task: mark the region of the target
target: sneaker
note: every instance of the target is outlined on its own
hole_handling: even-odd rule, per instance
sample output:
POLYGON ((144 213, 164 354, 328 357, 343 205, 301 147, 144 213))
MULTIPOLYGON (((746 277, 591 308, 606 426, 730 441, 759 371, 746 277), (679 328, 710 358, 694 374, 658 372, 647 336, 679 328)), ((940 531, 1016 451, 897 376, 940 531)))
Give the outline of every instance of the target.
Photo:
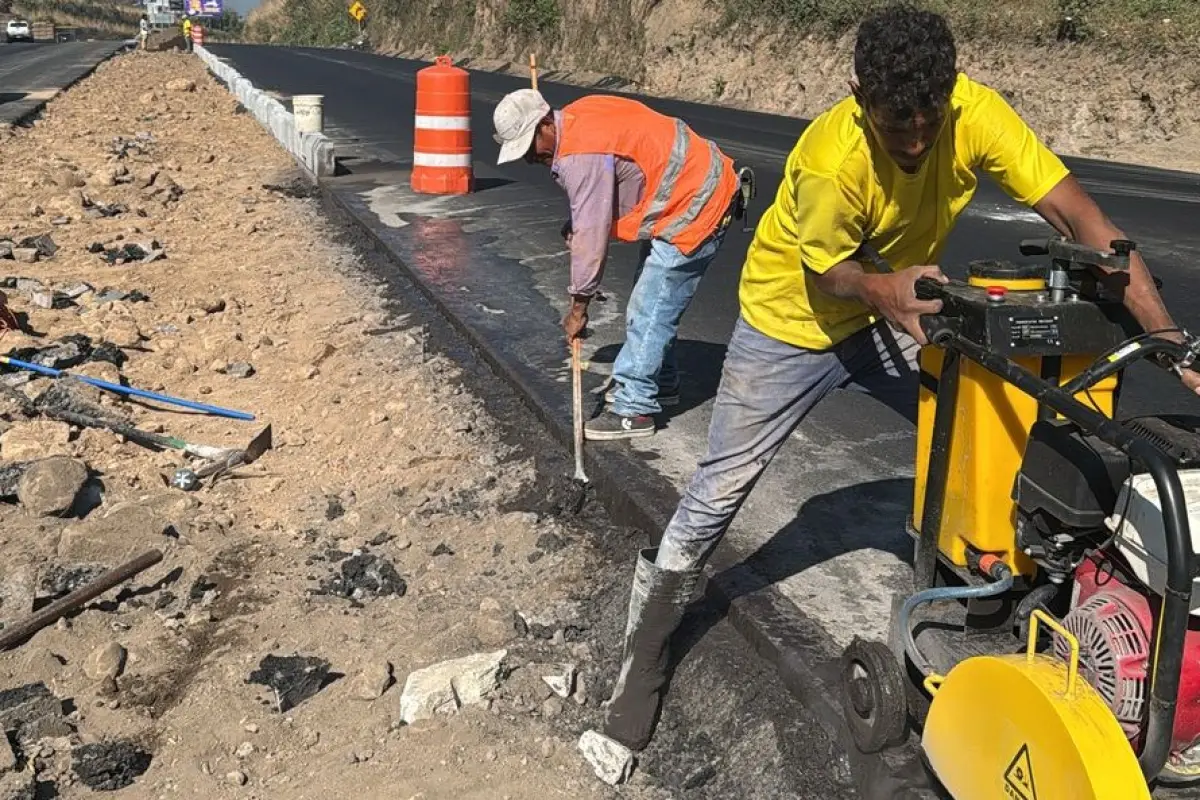
MULTIPOLYGON (((660 390, 656 398, 660 406, 664 408, 676 406, 680 403, 680 392, 678 387, 666 391, 660 390)), ((615 395, 618 387, 614 384, 604 395, 604 399, 606 403, 611 404, 615 401, 615 395)))
POLYGON ((631 417, 623 417, 606 410, 597 417, 585 423, 585 438, 589 440, 598 440, 603 441, 653 436, 657 430, 652 417, 642 415, 631 417))

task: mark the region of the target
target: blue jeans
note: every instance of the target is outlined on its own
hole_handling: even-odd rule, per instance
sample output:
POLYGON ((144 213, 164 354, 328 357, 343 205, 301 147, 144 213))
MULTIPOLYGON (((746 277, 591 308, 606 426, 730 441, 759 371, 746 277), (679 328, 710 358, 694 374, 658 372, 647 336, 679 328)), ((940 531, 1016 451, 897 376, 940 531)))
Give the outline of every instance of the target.
POLYGON ((626 311, 626 339, 614 363, 612 378, 616 385, 611 410, 617 415, 627 417, 658 414, 663 410, 657 400, 659 389, 672 390, 677 388, 679 379, 675 354, 675 344, 679 323, 695 293, 701 278, 719 251, 727 229, 723 226, 689 256, 664 240, 653 239, 643 253, 626 311))
POLYGON ((701 461, 661 541, 655 564, 670 572, 701 568, 728 529, 740 507, 771 460, 809 412, 834 389, 843 388, 867 392, 915 423, 918 403, 918 346, 913 339, 882 322, 858 332, 829 350, 816 351, 797 347, 764 335, 739 317, 726 353, 721 381, 710 422, 707 453, 701 461))

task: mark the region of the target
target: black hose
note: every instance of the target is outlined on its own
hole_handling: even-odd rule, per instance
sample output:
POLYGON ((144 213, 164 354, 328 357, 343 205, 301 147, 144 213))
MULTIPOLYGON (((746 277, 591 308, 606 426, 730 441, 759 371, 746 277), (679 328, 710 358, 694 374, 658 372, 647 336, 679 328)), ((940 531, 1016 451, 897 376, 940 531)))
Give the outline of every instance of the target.
POLYGON ((1057 596, 1061 585, 1054 583, 1048 583, 1034 589, 1018 604, 1016 611, 1016 617, 1019 628, 1021 640, 1025 640, 1028 635, 1029 621, 1035 608, 1051 601, 1057 596))

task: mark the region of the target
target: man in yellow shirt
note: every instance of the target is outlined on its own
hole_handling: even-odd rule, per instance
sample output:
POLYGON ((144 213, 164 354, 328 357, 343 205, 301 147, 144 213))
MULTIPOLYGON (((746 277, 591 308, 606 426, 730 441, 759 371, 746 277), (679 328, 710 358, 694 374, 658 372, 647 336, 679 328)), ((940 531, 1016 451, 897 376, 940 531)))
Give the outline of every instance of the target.
MULTIPOLYGON (((941 310, 940 301, 918 301, 913 285, 919 277, 947 280, 936 264, 958 216, 974 196, 977 169, 998 183, 1014 199, 1035 210, 1062 234, 1089 246, 1107 249, 1112 240, 1126 238, 998 93, 957 71, 955 41, 943 17, 902 4, 872 14, 858 29, 851 95, 822 114, 805 130, 787 161, 774 203, 761 219, 744 264, 739 293, 741 314, 729 344, 710 424, 708 448, 657 549, 642 550, 635 571, 622 669, 608 706, 604 734, 638 751, 648 743, 666 675, 667 640, 680 622, 701 570, 764 469, 811 409, 834 388, 853 388, 870 393, 915 422, 918 393, 917 355, 925 340, 917 318, 941 310)), ((1146 330, 1175 328, 1143 261, 1135 252, 1123 302, 1146 330)), ((1200 392, 1200 373, 1184 371, 1187 387, 1200 392)))
POLYGON ((192 23, 189 17, 185 17, 182 23, 182 27, 184 42, 184 48, 186 52, 192 52, 192 23))

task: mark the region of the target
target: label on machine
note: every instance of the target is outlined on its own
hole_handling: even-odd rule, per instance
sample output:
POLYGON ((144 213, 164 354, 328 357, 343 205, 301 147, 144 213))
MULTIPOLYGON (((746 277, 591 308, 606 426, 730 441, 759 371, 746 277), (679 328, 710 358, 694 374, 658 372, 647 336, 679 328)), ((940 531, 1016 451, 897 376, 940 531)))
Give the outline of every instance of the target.
POLYGON ((1061 346, 1061 336, 1058 317, 1048 318, 1037 317, 1029 318, 1010 318, 1010 334, 1011 346, 1016 348, 1034 346, 1047 346, 1056 347, 1061 346))

